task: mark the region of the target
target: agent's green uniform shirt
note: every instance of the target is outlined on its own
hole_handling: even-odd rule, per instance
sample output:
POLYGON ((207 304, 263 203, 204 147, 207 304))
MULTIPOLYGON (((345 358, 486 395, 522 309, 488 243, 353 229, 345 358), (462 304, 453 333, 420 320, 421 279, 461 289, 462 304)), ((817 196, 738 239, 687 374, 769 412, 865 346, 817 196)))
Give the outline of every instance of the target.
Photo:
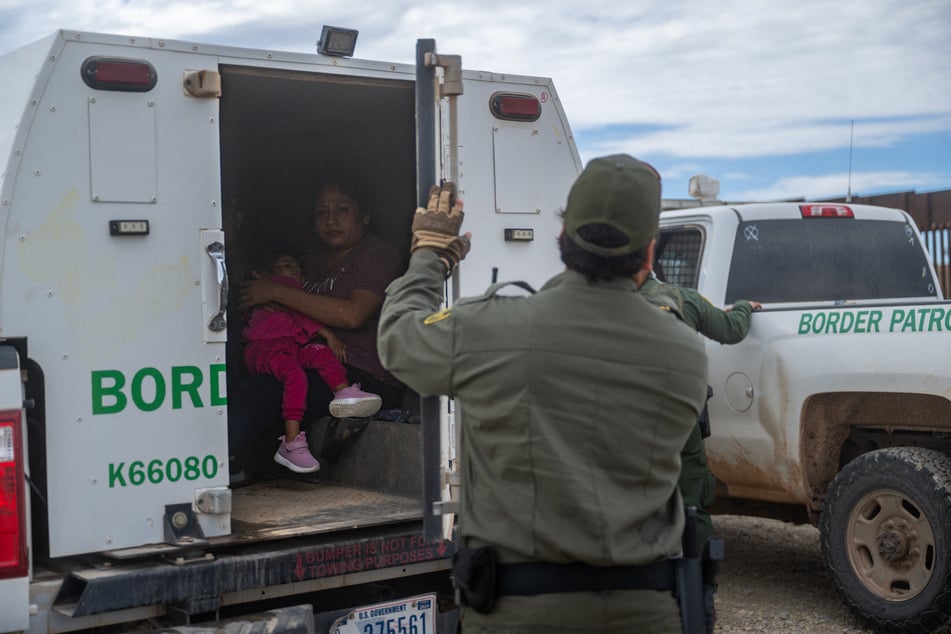
POLYGON ((502 561, 584 562, 595 565, 642 565, 679 555, 683 525, 682 501, 676 487, 680 471, 679 454, 702 409, 705 397, 707 360, 702 342, 682 322, 645 301, 629 278, 591 284, 581 275, 570 270, 552 277, 536 295, 513 297, 490 293, 458 302, 449 310, 439 311, 445 272, 434 253, 423 250, 413 254, 407 273, 388 287, 379 327, 379 352, 385 368, 423 396, 445 394, 458 399, 462 411, 460 532, 465 546, 496 545, 502 561))
POLYGON ((647 296, 650 301, 664 308, 676 309, 685 323, 704 336, 722 344, 734 344, 743 340, 748 333, 751 321, 752 307, 748 301, 742 300, 735 303, 729 313, 715 306, 695 289, 661 282, 654 278, 650 278, 640 287, 639 292, 647 296))
MULTIPOLYGON (((651 302, 664 309, 676 312, 687 325, 706 337, 723 344, 734 344, 744 339, 748 333, 751 322, 752 306, 747 300, 740 300, 727 312, 715 306, 694 289, 663 283, 651 277, 640 287, 639 292, 651 302)), ((686 505, 698 507, 698 537, 703 544, 712 533, 712 521, 706 509, 712 505, 715 499, 716 480, 708 469, 700 428, 696 425, 682 451, 682 473, 678 484, 686 505)))

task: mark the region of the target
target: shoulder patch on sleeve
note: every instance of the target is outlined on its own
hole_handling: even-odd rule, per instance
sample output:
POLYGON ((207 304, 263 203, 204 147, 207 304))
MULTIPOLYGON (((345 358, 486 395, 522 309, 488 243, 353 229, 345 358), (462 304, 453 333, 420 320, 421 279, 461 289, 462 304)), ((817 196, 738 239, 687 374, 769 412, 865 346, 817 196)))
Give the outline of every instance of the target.
POLYGON ((451 308, 445 308, 441 310, 431 314, 424 319, 424 325, 430 325, 438 322, 448 318, 451 316, 451 308))

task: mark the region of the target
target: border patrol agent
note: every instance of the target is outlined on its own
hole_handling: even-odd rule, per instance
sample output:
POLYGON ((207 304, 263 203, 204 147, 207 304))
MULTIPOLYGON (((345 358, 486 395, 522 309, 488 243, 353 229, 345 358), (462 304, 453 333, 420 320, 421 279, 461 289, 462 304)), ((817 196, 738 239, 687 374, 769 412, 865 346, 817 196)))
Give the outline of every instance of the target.
MULTIPOLYGON (((681 453, 682 469, 678 484, 685 505, 697 508, 697 542, 702 549, 702 571, 705 618, 707 631, 712 632, 715 619, 714 595, 717 589, 716 577, 723 554, 723 543, 718 539, 711 540, 713 529, 711 517, 707 509, 715 502, 716 480, 707 465, 703 439, 710 435, 710 422, 705 408, 697 424, 691 433, 681 453)), ((703 336, 722 344, 735 344, 743 340, 749 332, 752 312, 761 308, 761 302, 741 300, 725 311, 715 306, 695 289, 658 281, 652 272, 642 271, 634 278, 641 294, 660 308, 672 312, 703 336)), ((708 390, 708 398, 713 392, 708 390)))
POLYGON ((409 269, 389 286, 380 321, 379 348, 384 367, 423 396, 445 394, 458 399, 462 413, 459 455, 462 479, 458 530, 462 545, 452 572, 463 597, 462 632, 503 633, 682 632, 677 600, 673 597, 672 560, 680 554, 685 511, 677 487, 682 449, 701 412, 705 400, 707 359, 701 339, 672 314, 658 310, 635 291, 634 273, 652 265, 660 204, 660 181, 655 169, 624 154, 591 160, 570 190, 559 243, 566 270, 550 279, 537 294, 504 297, 495 285, 483 296, 460 301, 439 312, 445 278, 468 250, 468 235, 458 235, 463 213, 460 200, 453 203, 451 187, 431 193, 428 209, 417 209, 409 269))
MULTIPOLYGON (((634 277, 639 286, 639 292, 660 308, 673 312, 688 325, 705 337, 722 344, 735 344, 743 340, 749 332, 752 312, 760 308, 761 303, 744 300, 737 301, 729 310, 723 310, 715 306, 695 289, 662 282, 646 272, 634 277)), ((714 504, 716 481, 708 469, 702 439, 709 435, 709 422, 704 423, 705 411, 700 422, 692 432, 682 454, 682 470, 679 485, 686 506, 695 506, 698 510, 698 538, 701 544, 707 541, 712 532, 712 524, 709 513, 705 509, 714 504)))

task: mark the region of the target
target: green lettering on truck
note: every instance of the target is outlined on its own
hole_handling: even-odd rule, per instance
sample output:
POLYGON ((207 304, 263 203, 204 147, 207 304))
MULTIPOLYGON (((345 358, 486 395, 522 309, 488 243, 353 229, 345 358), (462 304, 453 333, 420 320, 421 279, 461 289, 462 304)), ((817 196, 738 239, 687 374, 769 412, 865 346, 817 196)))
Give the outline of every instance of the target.
POLYGON ((156 458, 147 461, 137 460, 130 462, 126 470, 126 462, 112 463, 108 464, 109 478, 109 488, 132 486, 141 486, 151 484, 161 484, 164 480, 173 483, 183 479, 193 481, 203 478, 210 480, 217 476, 219 468, 219 460, 213 455, 208 454, 202 457, 191 455, 182 459, 175 457, 165 460, 156 458))
POLYGON ((798 331, 800 335, 804 334, 808 334, 810 330, 810 326, 812 319, 811 313, 801 313, 798 331))
MULTIPOLYGON (((838 312, 831 312, 829 315, 826 330, 827 334, 829 332, 836 333, 839 321, 843 314, 838 312)), ((843 328, 842 333, 847 332, 847 328, 843 322, 843 328)), ((846 316, 850 315, 850 313, 845 313, 844 315, 846 316)))
POLYGON ((855 316, 855 333, 865 333, 866 331, 865 327, 868 316, 868 310, 860 310, 855 316))
POLYGON ((184 393, 188 394, 191 400, 192 406, 197 408, 204 407, 198 394, 198 389, 202 383, 202 377, 200 369, 194 366, 178 366, 172 368, 172 405, 173 409, 182 409, 182 397, 184 393), (184 379, 187 376, 192 379, 185 384, 184 379))
POLYGON ((113 488, 117 486, 126 487, 126 481, 123 472, 125 463, 123 462, 117 465, 113 463, 109 463, 109 488, 113 488))
POLYGON ((935 330, 940 331, 942 330, 941 325, 942 319, 944 318, 945 312, 943 308, 938 307, 933 309, 930 318, 928 329, 929 332, 935 330))
POLYGON ((147 412, 155 411, 161 406, 165 399, 166 387, 165 381, 158 369, 154 368, 142 368, 134 375, 131 385, 133 403, 141 410, 147 412), (142 389, 143 383, 147 378, 151 378, 153 383, 153 401, 147 401, 143 395, 142 389))
MULTIPOLYGON (((849 311, 818 311, 814 313, 805 312, 800 315, 797 333, 801 335, 810 334, 844 334, 853 333, 860 334, 881 332, 880 325, 884 315, 881 310, 860 310, 855 312, 849 311)), ((895 324, 895 317, 893 312, 893 329, 895 324)))
POLYGON ((896 327, 898 323, 902 322, 905 318, 905 311, 901 309, 893 309, 891 318, 889 326, 889 332, 894 332, 896 327))
POLYGON ((915 314, 914 310, 909 310, 900 331, 904 332, 907 330, 916 331, 915 324, 915 314))
POLYGON ((221 390, 225 385, 225 378, 226 366, 223 364, 214 364, 210 366, 210 407, 226 405, 227 401, 226 396, 221 390))
POLYGON ((91 372, 92 384, 92 409, 93 415, 104 414, 111 414, 120 412, 126 407, 127 398, 122 391, 125 384, 125 377, 121 372, 114 370, 104 370, 91 372), (105 400, 111 400, 110 404, 106 405, 105 400), (111 381, 111 385, 106 385, 106 381, 111 381))
POLYGON ((850 312, 843 312, 841 321, 842 323, 840 331, 842 333, 846 333, 851 332, 853 327, 855 324, 855 315, 850 312))
POLYGON ((97 370, 91 372, 91 398, 93 415, 115 414, 123 411, 131 401, 135 408, 144 412, 154 412, 164 405, 169 395, 172 409, 182 409, 186 403, 197 409, 205 406, 201 393, 202 388, 207 389, 208 404, 214 407, 226 405, 226 366, 222 363, 209 365, 207 379, 201 368, 194 366, 172 366, 167 377, 156 367, 139 368, 128 383, 125 374, 118 370, 97 370))

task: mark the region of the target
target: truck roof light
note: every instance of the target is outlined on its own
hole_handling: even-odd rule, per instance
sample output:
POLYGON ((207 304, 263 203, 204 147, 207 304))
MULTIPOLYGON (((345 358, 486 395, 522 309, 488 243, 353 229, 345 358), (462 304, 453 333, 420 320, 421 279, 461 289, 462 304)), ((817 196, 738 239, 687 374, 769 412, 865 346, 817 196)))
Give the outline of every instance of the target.
POLYGON ((353 55, 358 34, 358 30, 325 25, 322 28, 320 37, 317 43, 317 50, 318 54, 340 57, 349 57, 353 55))
POLYGON ((500 92, 493 94, 490 98, 490 110, 497 119, 516 121, 535 121, 541 116, 541 105, 537 97, 527 94, 504 93, 500 92))
POLYGON ((28 564, 26 537, 26 501, 22 499, 25 481, 24 476, 22 442, 20 437, 21 429, 21 411, 0 411, 0 579, 26 576, 28 564))
POLYGON ((157 83, 157 73, 152 65, 144 60, 121 58, 89 57, 82 63, 81 74, 84 82, 93 89, 132 92, 149 92, 157 83))
POLYGON ((848 206, 835 204, 804 204, 799 206, 803 218, 820 217, 854 218, 853 210, 848 206))

